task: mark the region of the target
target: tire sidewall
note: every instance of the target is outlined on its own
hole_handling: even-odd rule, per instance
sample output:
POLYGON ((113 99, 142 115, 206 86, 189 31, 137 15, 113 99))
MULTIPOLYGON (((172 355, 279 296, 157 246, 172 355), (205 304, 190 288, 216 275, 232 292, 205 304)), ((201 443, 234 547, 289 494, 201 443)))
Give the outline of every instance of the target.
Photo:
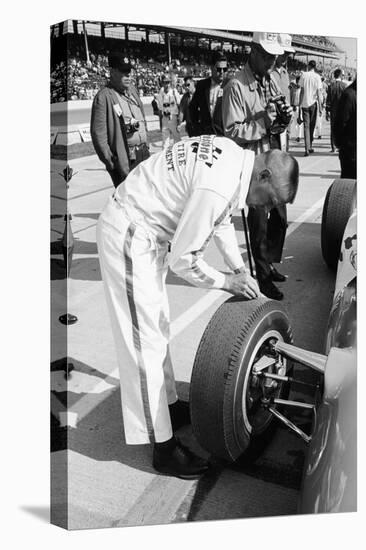
POLYGON ((225 389, 223 408, 226 421, 225 431, 229 430, 234 436, 237 444, 240 448, 241 452, 245 452, 253 438, 262 435, 270 426, 272 419, 270 418, 263 431, 257 433, 252 429, 248 429, 243 414, 243 396, 244 386, 246 391, 252 365, 253 355, 259 341, 264 339, 267 333, 269 338, 272 333, 279 333, 279 339, 287 343, 291 342, 289 323, 288 319, 284 312, 279 309, 272 309, 265 314, 258 324, 253 324, 253 326, 239 345, 238 350, 232 358, 232 367, 235 373, 231 378, 229 383, 225 389), (230 418, 233 424, 230 427, 230 418))

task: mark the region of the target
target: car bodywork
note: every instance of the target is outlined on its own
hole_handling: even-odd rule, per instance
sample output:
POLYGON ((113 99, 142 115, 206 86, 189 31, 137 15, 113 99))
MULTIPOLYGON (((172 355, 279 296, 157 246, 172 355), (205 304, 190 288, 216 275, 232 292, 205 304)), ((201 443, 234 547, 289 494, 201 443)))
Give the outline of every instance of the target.
POLYGON ((302 488, 299 504, 299 512, 304 513, 335 512, 351 512, 357 510, 357 419, 356 340, 356 279, 357 243, 356 210, 349 220, 345 230, 337 273, 336 285, 332 309, 329 318, 326 343, 327 359, 324 372, 324 389, 321 402, 317 410, 316 419, 305 464, 302 488))

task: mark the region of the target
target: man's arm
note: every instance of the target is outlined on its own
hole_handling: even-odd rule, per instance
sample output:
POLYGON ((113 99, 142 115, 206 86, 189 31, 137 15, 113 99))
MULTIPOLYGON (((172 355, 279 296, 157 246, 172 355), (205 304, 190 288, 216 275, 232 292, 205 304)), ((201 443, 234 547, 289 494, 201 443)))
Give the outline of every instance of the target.
POLYGON ((115 169, 113 155, 108 142, 107 119, 107 109, 106 96, 99 93, 95 96, 93 103, 91 117, 91 126, 90 126, 92 141, 96 152, 99 158, 105 165, 108 171, 112 171, 115 169))
POLYGON ((342 94, 339 101, 337 108, 335 119, 334 128, 334 136, 335 146, 340 147, 344 142, 344 134, 345 130, 355 108, 355 104, 350 97, 349 92, 346 88, 342 94))
POLYGON ((323 115, 322 114, 323 104, 322 87, 322 83, 320 77, 319 78, 319 86, 317 90, 317 96, 319 112, 319 116, 323 115))
POLYGON ((331 86, 330 84, 327 91, 326 100, 326 115, 328 121, 329 119, 330 112, 331 106, 331 86))
POLYGON ((248 142, 258 141, 264 137, 271 125, 273 120, 265 109, 259 112, 253 114, 248 111, 246 106, 243 102, 238 86, 235 82, 230 81, 225 87, 223 93, 222 109, 223 121, 223 127, 225 136, 234 140, 237 144, 242 145, 248 142))
POLYGON ((233 272, 237 272, 240 270, 245 269, 245 265, 240 252, 235 233, 235 229, 229 214, 228 214, 220 225, 215 229, 214 236, 214 241, 226 264, 233 272))
MULTIPOLYGON (((204 252, 215 230, 215 224, 227 206, 227 200, 213 191, 199 189, 194 191, 184 210, 171 245, 170 267, 176 274, 187 280, 196 286, 211 289, 222 289, 235 294, 241 294, 253 298, 260 294, 257 284, 244 270, 244 263, 238 259, 237 269, 240 273, 225 274, 210 266, 203 259, 204 252)), ((237 253, 234 262, 241 256, 236 242, 237 253)))

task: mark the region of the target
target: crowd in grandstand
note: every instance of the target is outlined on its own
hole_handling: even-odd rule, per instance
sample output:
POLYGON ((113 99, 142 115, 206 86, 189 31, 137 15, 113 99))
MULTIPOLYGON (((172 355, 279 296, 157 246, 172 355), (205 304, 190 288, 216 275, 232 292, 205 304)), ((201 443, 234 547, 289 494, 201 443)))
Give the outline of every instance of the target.
MULTIPOLYGON (((124 47, 122 51, 133 67, 133 77, 135 85, 141 96, 152 96, 160 91, 164 75, 173 70, 179 78, 178 87, 184 76, 189 75, 196 79, 205 78, 211 73, 208 58, 210 54, 205 50, 192 52, 188 50, 177 49, 175 53, 176 57, 170 65, 166 61, 166 53, 162 45, 147 44, 143 41, 131 47, 124 47)), ((106 84, 109 74, 106 50, 102 48, 89 53, 89 58, 87 62, 85 53, 77 48, 68 52, 68 62, 60 61, 51 69, 51 103, 76 100, 93 99, 100 88, 106 84)), ((227 54, 229 61, 229 78, 237 71, 242 69, 245 61, 243 54, 239 53, 235 50, 227 54)), ((306 67, 305 60, 289 58, 288 68, 294 80, 306 67)), ((331 47, 335 46, 327 37, 304 35, 295 35, 298 39, 331 47)), ((322 74, 328 82, 335 67, 328 64, 322 67, 322 74)), ((354 76, 354 70, 347 69, 351 81, 354 76)), ((98 47, 96 41, 94 46, 98 47)))
POLYGON ((317 44, 331 48, 336 49, 336 46, 334 42, 330 41, 328 37, 324 36, 305 35, 301 35, 297 34, 292 36, 294 40, 298 39, 308 43, 317 44))

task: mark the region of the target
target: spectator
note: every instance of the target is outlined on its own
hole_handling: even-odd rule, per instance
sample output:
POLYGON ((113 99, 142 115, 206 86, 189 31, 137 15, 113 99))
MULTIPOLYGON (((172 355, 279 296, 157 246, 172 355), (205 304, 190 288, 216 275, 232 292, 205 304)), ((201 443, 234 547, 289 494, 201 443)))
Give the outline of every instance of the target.
POLYGON ((171 82, 172 78, 167 75, 163 79, 163 87, 158 94, 157 99, 159 109, 162 113, 162 139, 163 137, 162 147, 165 148, 169 146, 171 139, 172 139, 174 143, 180 141, 180 134, 178 130, 178 124, 179 106, 181 97, 174 85, 174 79, 172 87, 171 82))
POLYGON ((159 109, 158 98, 157 94, 154 94, 153 99, 151 103, 153 109, 153 113, 154 115, 159 117, 159 121, 160 131, 162 131, 162 111, 159 109))
MULTIPOLYGON (((282 55, 284 51, 278 40, 277 33, 262 33, 254 32, 251 51, 248 62, 235 78, 231 79, 224 89, 223 100, 223 126, 225 134, 245 149, 251 149, 257 153, 282 147, 280 133, 275 134, 271 133, 277 118, 277 111, 271 100, 274 96, 280 95, 281 91, 272 75, 277 55, 282 55)), ((258 282, 262 293, 271 298, 279 300, 283 299, 283 294, 274 283, 287 280, 285 276, 278 272, 272 263, 281 261, 283 247, 287 225, 286 206, 281 204, 272 208, 269 212, 262 208, 249 208, 248 221, 252 251, 255 263, 258 282)), ((280 109, 281 115, 286 116, 289 123, 292 110, 290 104, 284 103, 280 109)))
POLYGON ((324 76, 321 76, 321 81, 322 85, 321 90, 321 114, 318 112, 316 124, 315 128, 315 132, 317 132, 317 137, 318 139, 322 139, 322 129, 323 115, 326 109, 327 86, 324 76))
POLYGON ((149 150, 147 144, 147 134, 146 123, 143 106, 137 92, 130 82, 131 65, 125 61, 118 53, 109 55, 110 79, 109 85, 99 91, 93 102, 91 118, 91 135, 94 147, 99 158, 105 165, 116 188, 126 177, 130 170, 143 160, 149 156, 149 150))
POLYGON ((190 76, 186 76, 184 79, 184 86, 186 91, 182 97, 180 104, 180 123, 185 123, 186 131, 189 137, 194 136, 194 130, 190 115, 189 105, 191 101, 193 95, 195 91, 195 84, 193 78, 190 76))
POLYGON ((330 134, 331 146, 331 152, 335 152, 334 136, 335 128, 335 119, 340 98, 343 92, 347 85, 341 80, 342 74, 342 70, 337 68, 334 72, 334 80, 330 83, 327 94, 326 103, 326 116, 327 120, 330 120, 330 126, 331 130, 330 134))
POLYGON ((218 50, 212 53, 211 66, 211 76, 201 81, 197 82, 196 89, 189 106, 194 135, 212 134, 223 135, 222 118, 222 98, 224 81, 224 77, 228 70, 228 65, 226 56, 222 51, 218 50))
MULTIPOLYGON (((283 54, 278 56, 275 63, 275 67, 273 71, 272 75, 277 84, 285 98, 288 104, 290 104, 290 81, 289 74, 287 68, 287 63, 290 53, 294 53, 295 51, 291 44, 292 42, 291 36, 288 34, 279 34, 279 42, 284 50, 283 54)), ((290 131, 290 124, 289 124, 286 131, 286 150, 288 151, 289 147, 290 131)))
POLYGON ((346 178, 357 179, 357 165, 356 161, 357 153, 357 85, 356 80, 344 90, 340 98, 335 116, 334 131, 335 144, 339 149, 339 156, 341 167, 341 178, 346 178))
POLYGON ((300 76, 296 76, 294 80, 290 84, 290 103, 293 109, 292 125, 291 132, 295 131, 296 137, 296 141, 299 142, 302 137, 302 123, 299 123, 300 113, 300 98, 301 88, 299 83, 300 81, 300 76))
POLYGON ((301 92, 300 95, 300 102, 301 112, 299 121, 303 121, 304 125, 305 151, 304 156, 308 156, 315 151, 312 146, 314 135, 315 126, 317 118, 318 110, 321 117, 322 113, 322 84, 320 76, 315 72, 316 64, 315 60, 311 60, 308 65, 308 72, 303 73, 300 79, 301 92))

